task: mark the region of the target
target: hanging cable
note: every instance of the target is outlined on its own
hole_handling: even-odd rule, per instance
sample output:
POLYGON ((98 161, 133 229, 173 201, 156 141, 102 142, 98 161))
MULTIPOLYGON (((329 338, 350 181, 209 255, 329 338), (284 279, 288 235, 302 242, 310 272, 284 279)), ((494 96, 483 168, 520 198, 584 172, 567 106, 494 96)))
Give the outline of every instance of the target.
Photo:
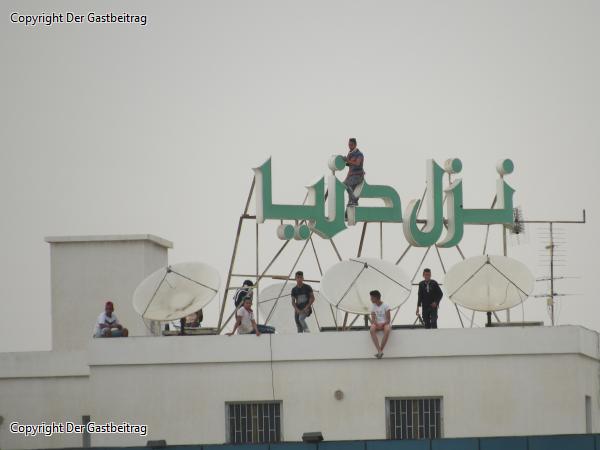
POLYGON ((269 336, 270 357, 270 366, 271 374, 272 392, 273 400, 275 400, 274 379, 273 360, 272 339, 272 333, 270 333, 269 336))

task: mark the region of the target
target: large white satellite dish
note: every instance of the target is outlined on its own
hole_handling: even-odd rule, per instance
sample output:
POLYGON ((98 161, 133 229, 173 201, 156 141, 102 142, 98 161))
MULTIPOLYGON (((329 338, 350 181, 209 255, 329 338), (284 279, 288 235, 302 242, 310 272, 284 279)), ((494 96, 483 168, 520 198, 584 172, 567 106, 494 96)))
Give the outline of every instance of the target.
MULTIPOLYGON (((258 303, 260 322, 275 327, 276 332, 282 334, 290 334, 297 333, 297 328, 294 319, 294 311, 291 301, 291 290, 296 284, 293 280, 286 283, 276 283, 268 286, 260 290, 259 303, 258 303)), ((306 320, 311 333, 320 331, 320 327, 329 327, 334 326, 333 318, 330 305, 322 297, 318 291, 313 290, 315 298, 312 308, 314 312, 306 320)))
POLYGON ((472 310, 488 312, 503 310, 511 308, 525 301, 534 289, 534 277, 528 268, 522 263, 514 259, 497 255, 483 255, 467 259, 455 265, 447 272, 444 282, 444 292, 453 302, 472 310))
POLYGON ((343 311, 356 314, 369 314, 372 306, 369 292, 373 290, 381 291, 383 301, 392 309, 400 307, 409 297, 412 286, 410 279, 399 267, 390 262, 378 259, 364 258, 357 258, 341 262, 331 267, 323 276, 320 287, 320 293, 331 305, 343 311))
POLYGON ((182 318, 203 308, 214 298, 220 288, 220 278, 218 272, 207 264, 196 262, 189 263, 179 263, 159 269, 150 275, 139 284, 133 295, 133 307, 144 319, 160 321, 169 321, 182 318))

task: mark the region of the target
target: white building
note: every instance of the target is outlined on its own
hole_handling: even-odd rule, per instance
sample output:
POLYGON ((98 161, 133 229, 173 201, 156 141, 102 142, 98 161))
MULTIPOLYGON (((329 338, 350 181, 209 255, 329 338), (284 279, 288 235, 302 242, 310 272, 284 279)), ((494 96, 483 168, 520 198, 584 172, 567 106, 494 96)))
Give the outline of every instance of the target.
POLYGON ((470 329, 411 330, 393 331, 383 359, 377 360, 367 331, 282 335, 149 337, 130 305, 118 303, 116 311, 137 337, 122 339, 90 339, 93 323, 103 299, 118 294, 119 298, 130 298, 135 287, 148 273, 165 264, 169 242, 151 236, 52 239, 53 351, 0 354, 0 448, 51 448, 80 446, 90 437, 92 446, 144 446, 148 440, 165 439, 168 444, 219 443, 239 441, 241 428, 257 437, 264 425, 273 429, 271 437, 283 441, 299 441, 304 432, 321 431, 326 440, 386 439, 392 437, 414 437, 417 432, 406 425, 427 422, 429 435, 448 437, 537 435, 600 432, 600 338, 598 333, 577 326, 470 329), (30 424, 70 421, 81 424, 85 415, 98 424, 111 422, 147 425, 147 434, 59 434, 31 437, 10 433, 11 423, 30 424), (256 417, 260 407, 247 407, 248 402, 277 405, 260 408, 261 422, 256 417), (66 313, 77 301, 77 322, 66 313), (247 411, 254 420, 244 424, 241 418, 247 411), (119 275, 112 272, 119 263, 119 275))

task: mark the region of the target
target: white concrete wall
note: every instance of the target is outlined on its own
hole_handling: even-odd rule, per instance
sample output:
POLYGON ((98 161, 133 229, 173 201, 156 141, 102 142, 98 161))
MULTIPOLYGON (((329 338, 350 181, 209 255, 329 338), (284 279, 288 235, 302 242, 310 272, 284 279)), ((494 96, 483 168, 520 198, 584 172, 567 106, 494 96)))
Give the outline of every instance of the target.
POLYGON ((124 326, 128 328, 131 335, 143 336, 150 334, 140 316, 134 311, 132 304, 132 295, 138 284, 148 275, 168 263, 167 250, 173 246, 169 241, 149 235, 125 235, 116 236, 51 237, 45 239, 51 246, 52 349, 61 351, 86 349, 92 335, 95 322, 98 316, 104 309, 104 304, 107 299, 113 300, 115 304, 115 313, 124 326))
POLYGON ((74 447, 82 445, 82 435, 63 435, 27 437, 11 434, 9 430, 11 421, 27 424, 38 424, 44 421, 49 422, 54 421, 61 422, 70 421, 81 424, 82 416, 91 414, 89 399, 89 367, 87 363, 87 351, 64 352, 52 352, 0 353, 0 416, 4 417, 0 430, 0 449, 74 447))
MULTIPOLYGON (((122 406, 123 418, 148 421, 154 438, 174 443, 221 443, 225 441, 225 401, 273 400, 283 400, 283 431, 285 440, 299 440, 304 431, 321 430, 328 439, 382 439, 386 437, 385 398, 390 397, 441 396, 443 400, 444 437, 577 433, 585 432, 584 395, 593 396, 594 431, 599 430, 597 334, 575 327, 464 330, 411 330, 394 332, 384 360, 374 360, 372 345, 366 332, 338 333, 315 335, 277 335, 272 337, 274 386, 271 381, 269 336, 203 337, 197 341, 184 338, 145 340, 139 344, 129 340, 126 347, 108 343, 115 351, 108 351, 104 342, 95 344, 91 354, 93 392, 100 393, 121 378, 119 390, 135 399, 122 406), (141 412, 137 407, 149 392, 156 410, 168 411, 169 422, 150 411, 141 412), (346 394, 342 401, 335 400, 333 394, 339 388, 346 394)), ((104 411, 103 400, 98 394, 94 401, 104 411)), ((115 442, 106 437, 99 444, 111 446, 115 442)), ((128 444, 140 444, 139 440, 132 436, 128 444)))
MULTIPOLYGON (((580 327, 565 326, 552 328, 522 328, 394 331, 383 360, 373 358, 373 349, 367 332, 328 333, 299 335, 157 337, 104 340, 93 340, 86 356, 90 376, 66 381, 65 377, 35 378, 24 377, 38 355, 18 363, 0 354, 0 415, 5 415, 5 423, 0 430, 0 448, 64 447, 75 440, 32 441, 7 434, 7 412, 22 421, 51 420, 55 417, 79 417, 89 413, 96 422, 125 421, 149 425, 149 435, 94 435, 91 443, 96 446, 143 445, 150 439, 166 439, 169 444, 222 443, 226 440, 225 401, 275 400, 283 401, 283 439, 298 442, 303 432, 321 430, 326 439, 382 439, 386 437, 385 398, 390 397, 441 396, 443 400, 444 437, 585 433, 585 394, 592 397, 593 432, 600 432, 598 334, 580 327), (335 400, 334 393, 338 388, 345 393, 342 401, 335 400), (36 411, 31 410, 32 405, 41 401, 44 407, 36 411), (73 393, 65 396, 65 390, 72 381, 73 393)), ((71 371, 81 373, 82 367, 78 364, 71 371)))

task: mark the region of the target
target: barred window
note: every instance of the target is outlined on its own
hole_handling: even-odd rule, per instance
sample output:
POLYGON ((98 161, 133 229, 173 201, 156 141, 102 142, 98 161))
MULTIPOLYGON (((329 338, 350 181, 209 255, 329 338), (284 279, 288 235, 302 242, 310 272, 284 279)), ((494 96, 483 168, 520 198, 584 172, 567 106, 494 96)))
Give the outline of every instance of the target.
POLYGON ((268 443, 281 441, 281 401, 273 402, 248 402, 226 403, 227 419, 227 431, 228 443, 268 443))
POLYGON ((389 439, 423 439, 440 438, 442 435, 442 427, 441 398, 437 397, 423 398, 387 399, 388 435, 389 439))

